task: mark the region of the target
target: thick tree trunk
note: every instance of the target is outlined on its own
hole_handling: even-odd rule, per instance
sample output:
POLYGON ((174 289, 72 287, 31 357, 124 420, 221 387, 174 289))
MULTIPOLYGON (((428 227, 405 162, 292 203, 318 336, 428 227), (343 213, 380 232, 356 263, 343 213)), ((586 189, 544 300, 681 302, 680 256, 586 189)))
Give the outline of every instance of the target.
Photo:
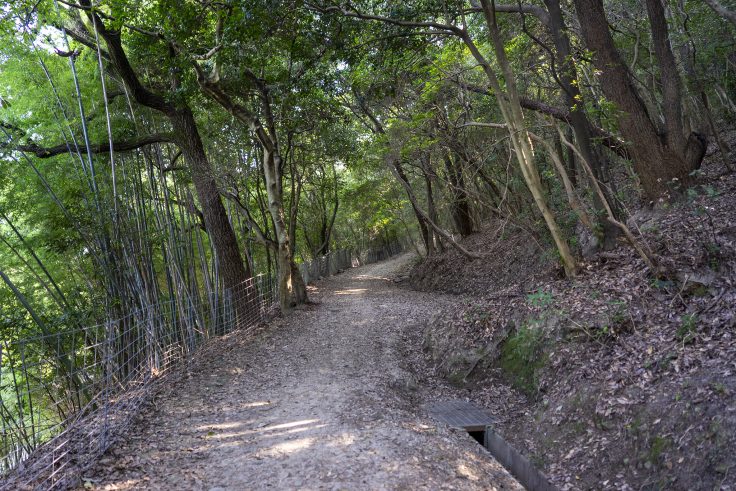
POLYGON ((299 270, 293 259, 291 254, 288 249, 288 244, 279 244, 276 254, 277 259, 278 289, 280 306, 283 311, 287 312, 295 306, 307 302, 307 297, 306 286, 299 270))
POLYGON ((294 259, 293 254, 290 254, 290 262, 292 281, 294 286, 293 290, 294 302, 298 305, 306 303, 308 301, 308 297, 306 285, 299 269, 294 259))
POLYGON ((261 165, 267 193, 267 206, 273 223, 276 247, 277 263, 279 267, 278 276, 279 303, 283 312, 287 312, 296 305, 305 302, 307 298, 306 287, 300 274, 294 274, 298 269, 294 263, 291 241, 294 229, 289 230, 283 201, 282 162, 275 127, 272 116, 271 103, 267 85, 262 80, 254 79, 253 83, 261 95, 262 108, 267 117, 268 129, 266 129, 256 115, 246 107, 236 102, 220 85, 218 81, 208 78, 200 68, 195 68, 198 72, 198 82, 203 90, 236 118, 247 125, 259 141, 263 152, 261 165))
POLYGON ((180 137, 180 147, 183 155, 191 170, 192 178, 202 210, 206 229, 216 252, 218 268, 225 288, 232 296, 232 300, 238 314, 238 319, 245 319, 245 315, 253 315, 257 297, 253 288, 246 289, 247 280, 252 277, 248 264, 244 262, 239 250, 238 242, 221 199, 220 193, 207 157, 192 112, 188 107, 176 111, 169 116, 174 130, 180 137))
POLYGON ((663 79, 663 90, 666 125, 660 130, 650 114, 635 85, 628 68, 616 48, 608 27, 602 0, 574 0, 581 26, 582 35, 586 44, 594 53, 593 63, 602 73, 600 80, 604 95, 617 105, 622 114, 619 118, 619 125, 622 136, 632 144, 631 151, 636 172, 640 179, 644 193, 652 201, 671 191, 674 184, 687 184, 690 180, 690 173, 700 165, 705 152, 705 143, 699 134, 685 135, 682 131, 679 75, 672 73, 673 58, 668 38, 666 21, 660 0, 646 0, 650 18, 655 49, 663 79))
MULTIPOLYGON (((88 10, 87 16, 107 45, 109 60, 117 74, 126 86, 135 101, 168 117, 177 136, 177 142, 192 172, 192 177, 202 209, 206 229, 216 252, 218 265, 225 289, 229 291, 235 308, 238 322, 253 314, 257 295, 253 288, 246 288, 246 283, 252 275, 241 257, 236 237, 222 202, 216 182, 191 110, 188 106, 177 106, 164 97, 149 90, 140 82, 123 48, 119 31, 107 29, 104 22, 93 10, 88 10)), ((81 5, 91 7, 90 0, 81 0, 81 5)), ((177 85, 178 81, 174 78, 173 84, 177 85)))

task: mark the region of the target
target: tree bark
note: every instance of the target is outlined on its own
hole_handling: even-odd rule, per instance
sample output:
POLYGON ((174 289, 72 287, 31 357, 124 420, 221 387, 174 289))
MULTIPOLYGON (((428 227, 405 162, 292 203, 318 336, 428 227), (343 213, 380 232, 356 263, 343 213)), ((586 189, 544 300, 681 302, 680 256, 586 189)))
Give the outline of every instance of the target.
POLYGON ((274 234, 276 238, 277 248, 279 302, 283 311, 287 312, 297 305, 304 303, 307 299, 306 285, 293 260, 283 202, 283 187, 281 169, 281 157, 275 150, 263 147, 263 165, 269 212, 273 218, 274 234))
POLYGON ((690 182, 690 173, 699 166, 705 153, 705 143, 701 135, 693 133, 687 135, 682 132, 681 111, 681 101, 679 97, 679 74, 672 72, 673 57, 669 43, 667 27, 661 0, 646 0, 655 48, 662 75, 666 128, 659 128, 639 93, 627 66, 620 55, 610 34, 602 0, 574 0, 581 27, 582 36, 588 48, 594 51, 593 63, 602 73, 600 83, 606 97, 615 103, 622 113, 619 119, 620 133, 632 144, 631 149, 635 170, 640 179, 645 196, 651 200, 656 200, 672 190, 673 186, 690 182))
POLYGON ((263 171, 267 196, 267 205, 274 228, 278 269, 278 279, 279 301, 282 311, 287 312, 297 305, 307 301, 307 292, 305 283, 294 261, 283 200, 283 190, 282 159, 279 149, 278 140, 273 122, 268 90, 263 81, 249 75, 260 94, 262 106, 267 118, 268 129, 264 127, 259 118, 246 107, 236 102, 217 81, 208 78, 199 65, 194 63, 198 82, 204 93, 217 102, 232 115, 247 126, 255 135, 263 151, 261 166, 263 171))
MULTIPOLYGON (((428 168, 430 163, 424 161, 423 174, 425 181, 427 200, 427 205, 429 221, 436 223, 439 223, 437 211, 434 196, 431 172, 428 168)), ((440 254, 444 252, 444 249, 441 238, 435 231, 431 231, 431 239, 433 246, 440 254)))
MULTIPOLYGON (((105 142, 97 144, 81 145, 72 149, 70 145, 64 144, 57 145, 50 147, 42 147, 32 142, 27 143, 14 146, 14 148, 20 151, 33 153, 37 158, 48 158, 63 154, 67 154, 71 151, 86 154, 86 153, 99 154, 107 153, 111 151, 111 146, 109 142, 105 142)), ((172 134, 164 133, 158 133, 156 134, 146 135, 129 140, 117 141, 113 142, 112 146, 112 150, 116 152, 123 152, 137 149, 157 143, 176 143, 172 134)), ((0 143, 0 148, 4 148, 9 145, 5 143, 0 143)))
MULTIPOLYGON (((207 157, 191 110, 187 107, 176 110, 170 117, 173 128, 180 138, 180 147, 183 155, 191 170, 191 175, 202 209, 205 225, 216 252, 218 267, 226 289, 234 293, 244 288, 246 280, 252 277, 252 273, 241 256, 236 237, 221 199, 220 192, 207 157)), ((233 299, 240 303, 242 299, 233 299)), ((251 301, 256 297, 252 296, 251 301)))
MULTIPOLYGON (((414 213, 417 220, 426 251, 427 257, 433 253, 432 230, 424 214, 419 208, 417 203, 413 196, 408 179, 402 166, 397 158, 392 158, 388 165, 404 187, 407 192, 414 213)), ((360 95, 353 89, 354 95, 360 109, 371 122, 369 126, 374 134, 381 135, 387 135, 381 123, 375 116, 360 95)))
MULTIPOLYGON (((481 258, 481 256, 470 251, 454 240, 451 235, 438 226, 436 223, 429 219, 428 215, 423 212, 419 207, 417 199, 407 179, 399 162, 395 159, 389 165, 399 181, 406 191, 414 210, 417 215, 432 232, 437 234, 443 238, 452 246, 465 256, 472 260, 481 258)), ((431 235, 427 234, 430 239, 431 244, 431 235)))
MULTIPOLYGON (((419 225, 421 233, 425 246, 427 256, 433 255, 435 251, 433 238, 434 232, 428 224, 423 212, 419 209, 415 199, 411 199, 410 193, 406 193, 409 195, 412 208, 419 225)), ((400 162, 394 159, 390 164, 394 172, 401 182, 408 184, 408 178, 400 162)))
POLYGON ((506 84, 505 90, 501 88, 498 78, 490 65, 466 33, 463 37, 464 42, 483 69, 496 95, 497 101, 508 127, 510 137, 522 174, 538 208, 542 215, 559 252, 566 275, 571 278, 577 274, 577 264, 549 206, 546 201, 536 163, 532 144, 525 124, 514 74, 506 55, 505 48, 496 21, 495 12, 491 0, 481 0, 484 15, 495 54, 506 84))

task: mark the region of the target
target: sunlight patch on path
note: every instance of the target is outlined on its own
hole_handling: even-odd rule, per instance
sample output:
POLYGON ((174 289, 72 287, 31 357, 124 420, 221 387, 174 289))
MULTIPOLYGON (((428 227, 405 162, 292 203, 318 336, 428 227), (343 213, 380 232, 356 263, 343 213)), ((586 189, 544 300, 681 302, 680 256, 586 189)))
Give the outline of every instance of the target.
POLYGON ((337 295, 360 295, 364 294, 368 290, 364 288, 355 288, 351 289, 339 290, 335 291, 336 296, 337 295))
POLYGON ((274 489, 418 489, 521 490, 517 483, 465 433, 458 434, 427 419, 420 407, 427 387, 406 370, 404 358, 412 355, 402 333, 430 317, 433 312, 456 300, 412 291, 395 285, 391 275, 412 260, 407 256, 326 279, 311 293, 314 302, 277 321, 257 339, 228 345, 178 388, 178 394, 163 401, 161 410, 153 414, 120 449, 113 465, 101 465, 92 476, 105 475, 98 489, 216 489, 227 491, 274 489))
POLYGON ((254 454, 255 458, 274 457, 279 457, 305 450, 313 446, 317 438, 308 437, 292 441, 283 442, 262 450, 254 454))

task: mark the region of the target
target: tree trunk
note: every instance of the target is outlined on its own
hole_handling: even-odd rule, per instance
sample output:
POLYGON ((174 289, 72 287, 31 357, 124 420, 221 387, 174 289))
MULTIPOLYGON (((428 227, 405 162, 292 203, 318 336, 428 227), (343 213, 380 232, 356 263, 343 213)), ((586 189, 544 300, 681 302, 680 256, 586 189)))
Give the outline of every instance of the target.
MULTIPOLYGON (((577 74, 571 56, 570 42, 559 0, 544 0, 549 14, 549 27, 557 53, 557 70, 558 82, 562 89, 565 105, 570 108, 569 118, 581 153, 592 169, 596 178, 601 183, 601 187, 607 199, 617 217, 621 214, 610 195, 606 181, 604 157, 592 144, 592 126, 585 113, 582 95, 576 82, 577 74)), ((597 223, 599 232, 597 238, 599 245, 606 249, 614 247, 619 230, 605 218, 605 209, 597 193, 593 193, 593 203, 598 219, 597 223)), ((570 178, 574 183, 575 173, 570 172, 570 178)))
POLYGON ((263 168, 268 201, 268 208, 273 220, 274 232, 278 249, 277 252, 279 300, 282 311, 287 312, 297 305, 306 301, 307 297, 306 287, 293 259, 283 203, 283 192, 280 168, 281 157, 276 153, 263 148, 263 168))
MULTIPOLYGON (((439 223, 434 196, 431 175, 425 168, 423 172, 425 180, 428 212, 429 220, 435 223, 439 223)), ((444 253, 444 248, 440 237, 434 230, 430 230, 431 235, 430 235, 433 246, 439 253, 444 253)), ((425 165, 429 165, 425 163, 425 165)))
MULTIPOLYGON (((418 208, 416 202, 410 198, 410 202, 419 226, 426 250, 427 256, 432 255, 434 251, 433 232, 427 223, 422 212, 418 208)), ((393 168, 400 181, 402 181, 408 184, 408 179, 401 163, 394 159, 390 164, 393 168)))
POLYGON ((536 166, 534 152, 526 126, 513 71, 507 57, 504 44, 496 23, 494 7, 489 0, 480 0, 495 54, 506 84, 504 91, 493 69, 466 33, 462 38, 476 60, 480 63, 495 93, 498 104, 508 128, 511 141, 524 179, 555 243, 563 264, 566 276, 573 277, 577 272, 577 265, 552 211, 547 204, 543 190, 540 176, 536 166))
POLYGON ((287 244, 279 244, 276 254, 277 262, 278 286, 279 300, 282 311, 287 312, 295 306, 307 302, 307 290, 302 275, 294 261, 287 244))
POLYGON ((430 234, 430 230, 414 203, 412 201, 411 205, 418 222, 423 242, 425 246, 425 251, 427 256, 433 255, 434 251, 434 245, 430 234))
POLYGON ((686 135, 682 132, 681 111, 681 101, 679 97, 679 74, 672 72, 673 57, 669 43, 666 21, 660 0, 646 0, 650 19, 655 50, 662 74, 663 91, 666 123, 664 128, 660 129, 650 114, 635 85, 628 68, 616 48, 608 27, 602 0, 574 0, 581 27, 582 36, 588 48, 594 51, 593 63, 602 73, 600 83, 606 97, 615 103, 622 114, 619 118, 619 125, 622 136, 632 144, 631 151, 635 169, 641 182, 644 193, 648 199, 655 200, 670 191, 675 184, 687 184, 690 180, 690 173, 699 166, 705 153, 705 142, 700 135, 693 133, 686 135))
MULTIPOLYGON (((178 138, 177 143, 190 167, 193 180, 202 209, 205 225, 216 254, 225 289, 229 291, 236 311, 236 323, 246 319, 246 315, 252 315, 257 297, 253 288, 246 289, 246 283, 252 276, 242 259, 236 237, 220 197, 220 193, 216 182, 191 110, 187 105, 176 106, 166 98, 147 89, 139 80, 123 48, 120 32, 116 30, 108 30, 103 20, 92 9, 86 14, 106 44, 110 62, 136 102, 161 113, 168 117, 178 138)), ((81 5, 91 7, 90 0, 81 0, 81 5)), ((175 78, 174 85, 179 82, 175 78)))
POLYGON ((456 228, 459 234, 463 237, 470 235, 474 231, 469 199, 463 175, 461 164, 454 160, 447 152, 444 157, 445 165, 446 170, 451 187, 452 194, 451 203, 451 214, 456 228))
POLYGON ((279 286, 279 303, 283 312, 287 312, 297 304, 305 302, 307 298, 306 287, 300 275, 292 273, 299 270, 294 263, 291 239, 294 229, 289 230, 283 201, 282 162, 271 107, 271 101, 267 86, 263 80, 254 80, 254 85, 261 95, 262 108, 267 118, 268 131, 263 125, 257 116, 246 107, 236 102, 222 87, 217 80, 210 78, 195 64, 198 76, 198 83, 204 91, 237 119, 246 124, 257 138, 263 152, 261 166, 263 173, 267 195, 267 207, 273 223, 277 258, 279 286))
POLYGON ((240 254, 238 242, 221 199, 220 193, 207 157, 191 110, 186 107, 171 114, 170 118, 174 131, 178 133, 181 139, 180 147, 183 155, 189 166, 204 218, 205 227, 216 252, 218 268, 225 288, 232 296, 232 300, 238 314, 239 321, 252 314, 257 296, 252 288, 246 289, 246 281, 252 277, 252 273, 240 254))

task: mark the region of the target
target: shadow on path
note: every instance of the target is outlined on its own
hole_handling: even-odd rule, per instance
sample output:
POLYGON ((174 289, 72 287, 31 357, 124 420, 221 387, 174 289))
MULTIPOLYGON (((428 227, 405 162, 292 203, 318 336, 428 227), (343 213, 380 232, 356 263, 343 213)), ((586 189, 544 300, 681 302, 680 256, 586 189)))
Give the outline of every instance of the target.
POLYGON ((237 339, 237 334, 222 340, 208 360, 186 379, 180 380, 145 413, 126 440, 115 446, 85 478, 97 489, 520 489, 519 484, 468 435, 440 426, 426 417, 417 404, 425 389, 402 366, 402 351, 414 348, 402 346, 402 333, 420 327, 456 298, 417 292, 395 286, 392 277, 395 271, 405 268, 413 256, 404 255, 388 261, 348 271, 320 282, 311 294, 316 303, 299 308, 287 318, 279 319, 253 339, 237 339))

